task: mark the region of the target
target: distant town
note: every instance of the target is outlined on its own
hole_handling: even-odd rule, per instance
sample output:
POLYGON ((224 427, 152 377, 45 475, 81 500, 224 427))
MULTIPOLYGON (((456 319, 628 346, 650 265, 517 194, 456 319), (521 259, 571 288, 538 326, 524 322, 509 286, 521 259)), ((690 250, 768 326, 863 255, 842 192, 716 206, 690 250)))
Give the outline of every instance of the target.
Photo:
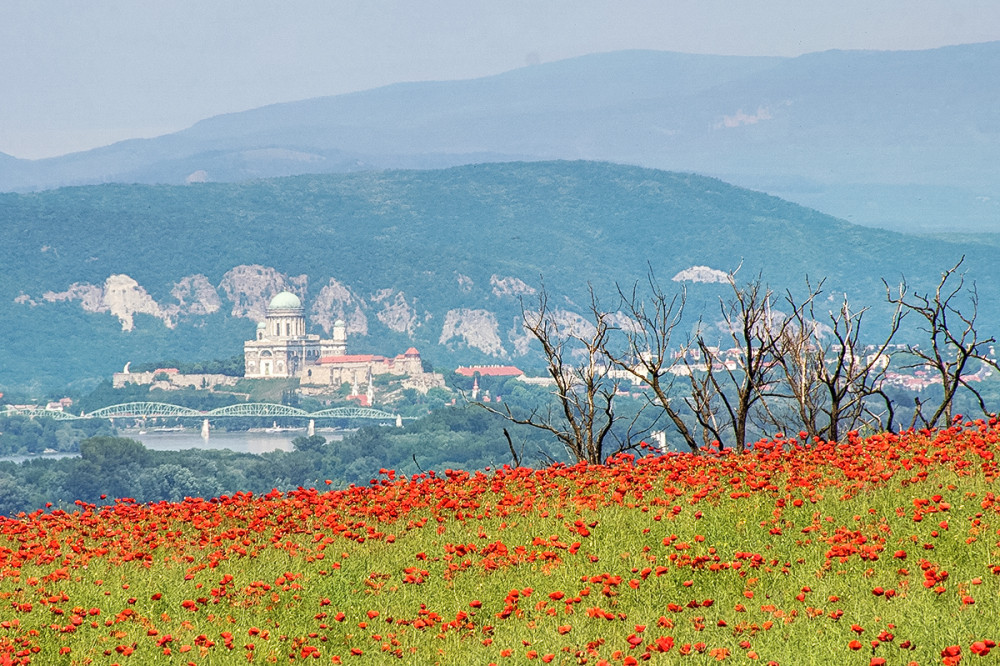
MULTIPOLYGON (((192 390, 235 394, 241 380, 297 380, 295 394, 320 399, 336 395, 363 407, 373 407, 378 401, 377 379, 396 379, 398 389, 411 389, 423 395, 432 389, 447 389, 445 376, 426 367, 414 346, 394 356, 349 353, 346 326, 342 320, 335 321, 330 339, 307 333, 304 309, 299 297, 286 290, 270 299, 264 320, 258 323, 254 338, 243 343, 244 370, 243 377, 218 373, 184 373, 172 366, 134 372, 127 367, 112 375, 112 386, 117 390, 136 384, 160 391, 192 390)), ((917 394, 941 382, 940 373, 930 366, 900 364, 898 368, 890 368, 892 354, 905 352, 906 345, 895 345, 880 352, 874 345, 865 349, 865 362, 884 371, 882 382, 886 385, 917 394)), ((474 380, 464 397, 479 402, 502 402, 502 396, 481 387, 480 380, 516 379, 528 385, 545 386, 553 384, 552 378, 546 375, 531 377, 515 365, 488 364, 461 366, 454 371, 455 376, 474 380)), ((708 370, 700 349, 673 350, 666 372, 681 377, 708 370)), ((6 404, 7 413, 73 412, 74 401, 69 396, 43 403, 6 404)), ((715 370, 739 370, 741 350, 709 347, 715 370)), ((625 369, 609 368, 606 375, 621 385, 618 396, 642 397, 641 388, 631 385, 635 375, 625 369)), ((985 364, 961 378, 967 382, 981 382, 993 376, 991 367, 985 364)), ((991 345, 988 357, 995 359, 995 349, 991 345)), ((839 354, 839 347, 830 351, 839 354)))

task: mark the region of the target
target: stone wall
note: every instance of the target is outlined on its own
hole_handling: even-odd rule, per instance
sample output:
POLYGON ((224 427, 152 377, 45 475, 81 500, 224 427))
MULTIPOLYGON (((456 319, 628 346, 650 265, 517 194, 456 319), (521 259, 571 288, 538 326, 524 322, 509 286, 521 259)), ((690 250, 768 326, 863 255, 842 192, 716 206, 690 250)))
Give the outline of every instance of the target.
POLYGON ((157 388, 162 388, 166 390, 175 390, 184 388, 205 389, 213 389, 218 386, 235 386, 240 378, 221 374, 198 374, 160 373, 160 380, 156 379, 157 372, 144 372, 126 373, 120 372, 113 375, 113 388, 121 388, 128 384, 151 385, 155 383, 157 388), (167 380, 161 379, 165 375, 167 380))

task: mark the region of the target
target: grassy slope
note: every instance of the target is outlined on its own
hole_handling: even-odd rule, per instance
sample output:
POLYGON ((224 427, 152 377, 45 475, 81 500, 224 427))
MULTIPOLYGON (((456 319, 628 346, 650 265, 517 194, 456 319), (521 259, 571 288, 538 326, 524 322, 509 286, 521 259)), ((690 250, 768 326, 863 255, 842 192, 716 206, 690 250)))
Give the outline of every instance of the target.
POLYGON ((792 440, 762 443, 748 456, 668 456, 610 462, 606 467, 556 467, 402 479, 387 475, 379 486, 322 493, 313 491, 145 506, 82 507, 72 514, 42 513, 0 523, 3 603, 11 605, 10 619, 0 623, 0 652, 23 653, 30 663, 118 663, 128 654, 144 663, 216 664, 289 660, 317 652, 322 663, 384 663, 394 654, 404 663, 479 664, 538 660, 562 664, 628 663, 647 654, 654 663, 714 663, 718 660, 789 664, 868 663, 873 655, 893 662, 941 663, 942 651, 958 649, 965 657, 996 639, 997 505, 993 494, 999 428, 994 422, 927 434, 883 435, 802 449, 792 440))

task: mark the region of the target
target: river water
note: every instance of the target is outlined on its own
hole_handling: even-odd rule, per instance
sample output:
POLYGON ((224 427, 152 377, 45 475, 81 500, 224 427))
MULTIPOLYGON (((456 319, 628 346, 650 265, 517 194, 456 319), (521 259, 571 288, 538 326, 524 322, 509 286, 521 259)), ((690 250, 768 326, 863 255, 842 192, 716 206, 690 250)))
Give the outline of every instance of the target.
MULTIPOLYGON (((232 432, 211 430, 206 438, 199 431, 189 430, 172 432, 154 431, 120 430, 119 435, 141 441, 148 449, 162 451, 175 451, 191 449, 227 449, 237 452, 257 454, 278 450, 293 451, 292 440, 298 437, 306 435, 306 428, 274 432, 260 431, 244 431, 232 432)), ((317 430, 316 434, 324 436, 328 441, 343 439, 344 431, 333 431, 317 430)))
MULTIPOLYGON (((297 437, 306 435, 306 428, 295 430, 284 430, 276 432, 257 431, 231 432, 211 430, 206 439, 198 430, 168 431, 142 431, 134 429, 119 429, 118 436, 139 440, 147 449, 161 451, 178 451, 192 449, 227 449, 237 452, 259 454, 277 450, 293 451, 292 440, 297 437)), ((0 456, 0 461, 11 461, 19 463, 30 459, 71 457, 79 455, 75 453, 48 453, 34 456, 17 455, 0 456)), ((317 429, 315 433, 325 437, 329 442, 343 439, 346 431, 317 429)))
POLYGON ((238 452, 258 454, 276 450, 292 451, 291 441, 296 437, 305 435, 304 428, 301 432, 287 431, 274 433, 262 432, 210 432, 207 438, 201 436, 199 431, 194 430, 158 432, 152 431, 120 430, 118 435, 141 441, 148 449, 160 451, 177 451, 191 449, 228 449, 238 452))

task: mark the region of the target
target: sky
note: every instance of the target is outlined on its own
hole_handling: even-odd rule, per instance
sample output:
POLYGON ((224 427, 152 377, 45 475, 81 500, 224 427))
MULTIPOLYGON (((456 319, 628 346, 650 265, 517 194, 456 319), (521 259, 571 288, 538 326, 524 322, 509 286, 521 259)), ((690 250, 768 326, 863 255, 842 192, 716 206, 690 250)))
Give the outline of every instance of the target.
POLYGON ((363 90, 398 82, 473 78, 590 53, 638 49, 720 54, 793 56, 830 49, 908 50, 1000 40, 1000 2, 993 0, 575 0, 133 0, 0 0, 0 153, 31 160, 84 150, 129 138, 156 136, 183 129, 206 117, 277 103, 363 90))

